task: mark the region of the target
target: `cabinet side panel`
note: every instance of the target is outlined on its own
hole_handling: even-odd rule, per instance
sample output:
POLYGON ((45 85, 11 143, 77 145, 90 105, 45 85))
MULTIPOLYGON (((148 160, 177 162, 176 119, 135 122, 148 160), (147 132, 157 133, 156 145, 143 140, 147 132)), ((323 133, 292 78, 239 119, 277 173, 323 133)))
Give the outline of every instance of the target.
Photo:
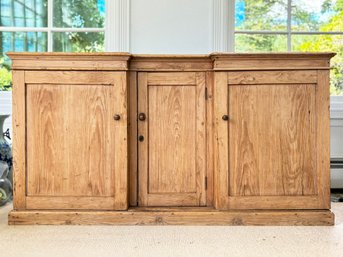
POLYGON ((318 180, 319 198, 320 200, 318 208, 330 209, 331 205, 330 196, 330 94, 329 90, 330 86, 329 75, 329 70, 318 70, 318 82, 316 90, 317 129, 317 158, 318 180))
POLYGON ((14 186, 14 195, 13 204, 15 210, 25 209, 26 205, 25 199, 26 191, 26 133, 25 129, 26 125, 25 114, 25 90, 24 71, 13 71, 13 89, 12 93, 13 101, 13 143, 13 164, 14 186))

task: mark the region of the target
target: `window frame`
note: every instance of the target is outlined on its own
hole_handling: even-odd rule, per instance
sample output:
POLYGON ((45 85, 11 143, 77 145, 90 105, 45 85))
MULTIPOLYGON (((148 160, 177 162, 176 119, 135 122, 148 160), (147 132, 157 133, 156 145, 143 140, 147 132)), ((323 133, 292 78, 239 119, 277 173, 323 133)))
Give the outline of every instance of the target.
MULTIPOLYGON (((292 31, 292 25, 291 27, 292 17, 292 0, 287 0, 287 26, 285 31, 280 31, 258 30, 236 30, 235 25, 235 21, 229 23, 231 34, 229 36, 234 39, 229 41, 232 45, 228 47, 235 52, 235 34, 244 34, 249 35, 247 34, 268 35, 287 35, 287 51, 292 53, 292 36, 295 35, 343 35, 343 31, 322 32, 320 31, 292 31)), ((231 8, 229 10, 229 16, 236 18, 235 17, 235 4, 236 0, 228 0, 231 8)))
POLYGON ((56 32, 103 32, 105 36, 105 51, 109 51, 109 50, 113 44, 113 37, 109 36, 114 30, 112 25, 111 27, 111 22, 118 11, 119 10, 113 10, 113 6, 116 7, 115 2, 118 2, 118 0, 113 1, 107 0, 105 2, 106 7, 105 12, 105 24, 103 28, 59 28, 53 26, 53 0, 47 0, 47 27, 15 27, 11 26, 11 27, 0 26, 0 32, 47 32, 47 52, 53 52, 53 33, 56 32))

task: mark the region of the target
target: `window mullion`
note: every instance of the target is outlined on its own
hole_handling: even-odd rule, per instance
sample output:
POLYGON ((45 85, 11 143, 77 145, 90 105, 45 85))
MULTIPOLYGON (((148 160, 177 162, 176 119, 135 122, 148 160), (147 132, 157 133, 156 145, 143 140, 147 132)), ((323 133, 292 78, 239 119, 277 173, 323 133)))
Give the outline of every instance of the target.
POLYGON ((228 28, 228 35, 229 39, 228 44, 228 51, 231 52, 235 52, 235 0, 230 0, 228 4, 229 13, 228 28))
POLYGON ((292 51, 291 34, 291 27, 292 11, 292 0, 288 0, 287 5, 287 49, 289 52, 292 51))
POLYGON ((48 32, 47 31, 48 35, 48 52, 52 52, 53 50, 53 37, 52 33, 53 23, 53 0, 48 0, 48 32))

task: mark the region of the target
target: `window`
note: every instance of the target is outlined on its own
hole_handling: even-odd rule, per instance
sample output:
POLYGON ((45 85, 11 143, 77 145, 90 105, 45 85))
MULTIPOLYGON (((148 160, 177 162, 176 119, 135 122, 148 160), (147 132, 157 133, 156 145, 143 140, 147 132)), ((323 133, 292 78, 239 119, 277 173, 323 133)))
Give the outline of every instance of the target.
POLYGON ((331 82, 330 90, 332 95, 343 95, 343 0, 239 0, 235 0, 235 10, 235 14, 234 35, 234 48, 236 52, 268 52, 291 51, 299 52, 308 51, 312 52, 317 51, 328 51, 336 52, 337 56, 332 59, 331 82))
POLYGON ((1 0, 0 5, 0 90, 5 90, 11 87, 10 61, 4 54, 9 51, 16 51, 43 52, 47 51, 62 52, 93 52, 104 51, 105 13, 105 0, 1 0))

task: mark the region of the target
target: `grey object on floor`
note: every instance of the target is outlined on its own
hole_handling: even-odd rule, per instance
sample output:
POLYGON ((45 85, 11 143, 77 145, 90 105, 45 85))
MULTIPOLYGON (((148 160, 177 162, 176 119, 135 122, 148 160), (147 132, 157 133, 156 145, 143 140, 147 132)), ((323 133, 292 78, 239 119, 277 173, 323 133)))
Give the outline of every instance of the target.
POLYGON ((12 185, 8 177, 10 171, 8 166, 6 162, 0 161, 0 206, 2 206, 6 204, 8 202, 12 200, 12 185))

